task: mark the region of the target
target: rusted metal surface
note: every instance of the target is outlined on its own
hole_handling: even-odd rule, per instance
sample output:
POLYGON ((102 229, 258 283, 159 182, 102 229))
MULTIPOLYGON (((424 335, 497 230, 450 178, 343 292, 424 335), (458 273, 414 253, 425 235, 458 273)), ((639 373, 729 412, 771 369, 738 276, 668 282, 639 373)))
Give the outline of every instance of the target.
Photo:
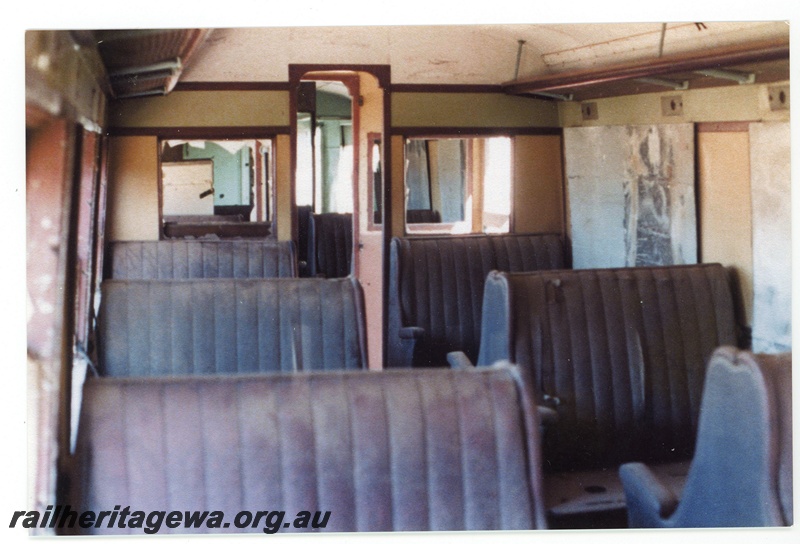
POLYGON ((88 351, 88 343, 90 323, 90 307, 92 295, 91 277, 92 273, 92 262, 94 251, 93 245, 95 218, 94 220, 97 168, 97 134, 89 131, 84 130, 82 135, 79 182, 77 209, 78 213, 77 238, 76 287, 75 328, 76 344, 84 350, 88 351))
POLYGON ((60 411, 65 345, 65 296, 67 217, 70 204, 69 182, 71 171, 70 158, 72 141, 69 130, 72 125, 63 119, 47 123, 29 134, 27 144, 26 216, 27 230, 27 251, 26 258, 28 313, 27 318, 27 338, 28 364, 33 366, 28 373, 32 381, 28 387, 36 436, 35 467, 31 484, 33 503, 30 507, 43 511, 47 504, 55 504, 60 411))

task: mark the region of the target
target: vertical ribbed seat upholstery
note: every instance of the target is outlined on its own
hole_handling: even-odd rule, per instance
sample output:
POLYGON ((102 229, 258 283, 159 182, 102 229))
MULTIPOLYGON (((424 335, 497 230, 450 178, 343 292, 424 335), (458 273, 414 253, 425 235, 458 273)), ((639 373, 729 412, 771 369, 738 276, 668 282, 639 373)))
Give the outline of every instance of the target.
POLYGON ((431 209, 410 209, 406 211, 406 223, 441 223, 441 215, 439 210, 431 209))
POLYGON ((490 270, 519 271, 565 268, 565 255, 563 241, 558 234, 507 234, 498 235, 435 236, 396 238, 391 241, 391 258, 389 316, 389 366, 442 366, 446 364, 446 353, 453 351, 463 351, 470 357, 477 357, 480 340, 481 308, 485 280, 490 270))
POLYGON ((101 374, 112 376, 134 376, 239 372, 272 372, 306 370, 334 370, 366 368, 366 339, 362 289, 355 279, 281 279, 107 280, 102 284, 102 300, 98 322, 98 357, 101 374))
POLYGON ((629 526, 634 527, 720 527, 791 526, 793 522, 792 473, 792 360, 791 353, 775 355, 755 354, 730 347, 722 347, 715 352, 708 369, 701 407, 696 450, 683 493, 680 500, 661 484, 655 475, 642 463, 625 464, 619 469, 627 497, 629 526))
POLYGON ((331 278, 346 277, 352 273, 353 231, 353 214, 327 213, 311 215, 308 246, 309 256, 308 263, 310 275, 331 278))
POLYGON ((118 241, 109 243, 110 263, 110 277, 114 279, 173 279, 196 278, 252 278, 297 277, 297 256, 292 242, 243 240, 161 240, 157 241, 118 241))
MULTIPOLYGON (((514 369, 508 365, 495 368, 457 372, 446 369, 138 379, 95 378, 86 383, 76 454, 77 471, 71 491, 73 509, 100 511, 122 504, 139 511, 221 511, 231 526, 216 530, 203 527, 193 532, 262 532, 264 521, 256 527, 236 528, 233 517, 240 511, 284 510, 289 523, 299 511, 330 511, 325 531, 391 531, 525 529, 544 528, 536 413, 514 369)), ((142 529, 101 526, 84 532, 112 534, 142 534, 142 529)), ((161 532, 186 533, 192 529, 162 527, 161 532)))
POLYGON ((545 465, 554 472, 599 469, 634 460, 663 463, 688 460, 692 454, 707 362, 717 346, 737 344, 733 299, 727 271, 719 264, 668 267, 548 271, 524 273, 492 273, 487 280, 484 299, 484 316, 478 365, 488 365, 497 360, 509 360, 519 365, 524 378, 532 384, 539 403, 557 411, 557 421, 545 431, 544 448, 545 465))

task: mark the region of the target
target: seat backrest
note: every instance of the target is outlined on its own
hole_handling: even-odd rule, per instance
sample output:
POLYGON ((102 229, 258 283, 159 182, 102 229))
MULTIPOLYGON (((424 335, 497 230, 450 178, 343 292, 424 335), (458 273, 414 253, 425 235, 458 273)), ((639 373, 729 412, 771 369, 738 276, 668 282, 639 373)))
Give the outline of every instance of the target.
POLYGON ((441 215, 439 211, 434 209, 410 209, 406 211, 406 223, 441 223, 441 215))
POLYGON ((446 354, 451 351, 463 351, 470 357, 477 357, 480 340, 481 311, 484 283, 489 272, 493 270, 522 271, 544 268, 563 268, 565 261, 562 237, 554 234, 509 234, 505 235, 473 235, 394 238, 391 243, 389 326, 390 366, 401 366, 395 359, 401 350, 397 345, 399 341, 399 329, 403 327, 421 327, 426 331, 424 360, 415 361, 415 366, 439 366, 445 364, 446 354))
POLYGON ((696 451, 679 505, 674 514, 665 524, 671 527, 772 526, 792 525, 792 467, 791 354, 765 355, 723 347, 716 351, 709 364, 699 421, 696 451))
POLYGON ((298 273, 302 277, 306 277, 310 275, 308 268, 310 227, 312 211, 312 206, 309 205, 305 206, 297 206, 298 241, 297 248, 298 259, 300 263, 298 273))
POLYGON ((558 424, 548 431, 545 444, 549 466, 566 468, 616 464, 627 461, 661 461, 688 459, 692 452, 707 360, 717 346, 736 344, 736 330, 731 289, 727 271, 718 264, 594 270, 565 270, 510 274, 492 273, 486 283, 479 366, 506 359, 519 364, 524 377, 532 383, 540 403, 549 404, 558 411, 558 424))
MULTIPOLYGON (((331 512, 323 531, 388 531, 526 529, 545 528, 537 437, 537 416, 512 367, 456 372, 446 369, 434 369, 243 376, 130 379, 97 378, 87 381, 78 434, 72 509, 100 511, 121 504, 140 511, 219 511, 230 525, 221 529, 160 526, 160 532, 269 532, 268 518, 255 519, 256 511, 284 511, 287 517, 271 529, 280 531, 315 530, 290 526, 298 512, 331 512), (249 510, 256 525, 236 528, 234 515, 249 510)), ((144 529, 109 527, 105 522, 85 532, 112 534, 142 534, 144 529)))
POLYGON ((339 278, 349 276, 352 272, 353 233, 352 214, 328 213, 312 214, 311 218, 309 238, 309 257, 308 262, 310 275, 331 278, 339 278))
POLYGON ((108 280, 102 283, 102 298, 98 324, 98 357, 101 374, 111 376, 134 376, 239 372, 267 372, 366 368, 366 339, 362 289, 355 279, 282 279, 141 280, 108 280))
POLYGON ((254 240, 162 240, 158 241, 118 241, 109 243, 111 279, 174 279, 197 278, 250 278, 297 277, 297 258, 293 243, 289 242, 254 240))

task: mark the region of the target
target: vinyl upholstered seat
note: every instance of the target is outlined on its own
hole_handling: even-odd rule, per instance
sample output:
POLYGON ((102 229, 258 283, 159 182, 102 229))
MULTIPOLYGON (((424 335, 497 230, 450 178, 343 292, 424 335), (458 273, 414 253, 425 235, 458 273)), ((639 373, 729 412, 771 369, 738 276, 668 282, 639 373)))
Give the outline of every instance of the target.
POLYGON ((98 354, 100 373, 109 376, 134 376, 252 372, 275 372, 366 368, 367 354, 362 290, 356 279, 331 279, 261 279, 149 280, 108 280, 102 283, 102 301, 98 322, 98 354))
POLYGON ((406 211, 406 223, 441 223, 441 215, 439 211, 434 209, 415 209, 406 211))
POLYGON ((308 245, 309 256, 308 261, 309 275, 330 278, 346 277, 352 273, 353 231, 353 214, 327 213, 311 215, 308 245))
POLYGON ((477 357, 480 340, 481 308, 485 280, 490 270, 520 271, 564 268, 566 263, 563 239, 557 234, 508 234, 495 235, 435 236, 396 238, 391 241, 388 331, 389 355, 388 366, 396 367, 445 366, 447 352, 462 351, 472 358, 477 357))
POLYGON ((484 316, 478 365, 488 365, 500 359, 515 362, 537 396, 537 403, 556 411, 555 422, 547 427, 543 441, 548 505, 552 514, 623 509, 625 503, 616 467, 631 460, 658 463, 672 476, 675 489, 680 490, 693 451, 707 360, 719 345, 737 345, 733 298, 727 270, 718 264, 596 270, 569 270, 520 273, 492 273, 487 280, 483 307, 484 316))
POLYGON ((118 241, 109 243, 110 279, 166 279, 205 278, 252 278, 297 277, 297 257, 293 242, 241 240, 206 241, 202 240, 162 240, 158 241, 118 241))
POLYGON ((744 527, 793 525, 792 466, 791 354, 773 355, 758 355, 724 346, 716 351, 709 365, 701 408, 696 450, 682 496, 678 497, 660 483, 655 475, 642 463, 623 464, 620 473, 627 498, 629 526, 634 527, 744 527))
MULTIPOLYGON (((256 527, 235 528, 233 517, 240 511, 284 510, 289 523, 299 511, 330 511, 325 531, 435 531, 545 528, 538 445, 531 430, 537 428, 536 414, 512 367, 506 367, 460 372, 442 369, 137 379, 95 378, 87 381, 79 430, 71 503, 73 509, 102 511, 122 504, 139 511, 220 511, 231 526, 220 529, 161 528, 161 533, 264 531, 264 520, 256 527)), ((109 534, 142 533, 142 529, 99 526, 84 532, 109 534)), ((280 531, 299 530, 291 525, 280 531)))

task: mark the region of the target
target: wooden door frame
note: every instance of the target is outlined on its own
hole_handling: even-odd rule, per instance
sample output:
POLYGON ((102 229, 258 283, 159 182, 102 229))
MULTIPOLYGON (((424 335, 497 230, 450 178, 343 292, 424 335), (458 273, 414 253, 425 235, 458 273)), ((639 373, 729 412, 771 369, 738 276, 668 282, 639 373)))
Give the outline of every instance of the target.
MULTIPOLYGON (((289 78, 290 156, 290 194, 291 240, 298 241, 298 224, 295 188, 296 184, 297 152, 297 93, 300 83, 304 76, 310 72, 361 72, 370 74, 376 78, 383 92, 382 166, 383 178, 382 256, 383 308, 383 360, 387 360, 387 322, 389 295, 389 248, 392 235, 392 189, 391 156, 391 72, 390 65, 362 64, 288 64, 289 78)), ((357 184, 353 184, 356 198, 357 198, 357 184)))

